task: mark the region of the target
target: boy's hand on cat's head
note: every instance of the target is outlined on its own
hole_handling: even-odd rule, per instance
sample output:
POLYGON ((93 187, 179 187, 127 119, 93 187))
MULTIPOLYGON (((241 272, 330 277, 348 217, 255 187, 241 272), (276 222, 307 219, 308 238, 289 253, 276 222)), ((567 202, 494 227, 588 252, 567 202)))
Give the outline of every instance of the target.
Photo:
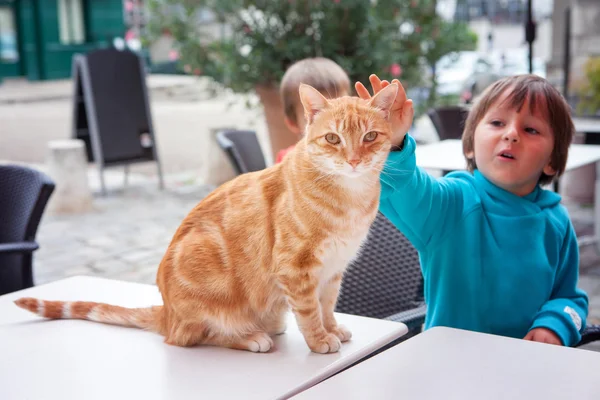
MULTIPOLYGON (((402 85, 399 80, 395 79, 390 83, 387 80, 381 81, 377 75, 373 74, 369 77, 373 91, 373 95, 377 94, 380 90, 391 84, 398 84, 398 92, 393 105, 390 111, 390 120, 393 133, 392 141, 392 145, 400 145, 411 126, 413 121, 414 112, 412 100, 407 99, 406 93, 402 85)), ((367 88, 360 82, 356 82, 355 87, 357 93, 360 98, 368 100, 371 96, 367 88)))
POLYGON ((562 345, 560 338, 552 331, 546 328, 535 328, 528 332, 528 333, 524 338, 524 340, 534 341, 538 342, 558 345, 562 345))

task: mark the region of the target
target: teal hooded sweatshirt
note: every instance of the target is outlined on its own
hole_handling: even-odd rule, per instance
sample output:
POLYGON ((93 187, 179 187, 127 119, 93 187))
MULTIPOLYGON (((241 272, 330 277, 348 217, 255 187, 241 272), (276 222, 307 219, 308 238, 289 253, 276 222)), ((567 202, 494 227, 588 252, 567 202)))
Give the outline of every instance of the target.
POLYGON ((523 338, 532 328, 545 327, 556 333, 564 345, 572 346, 580 341, 588 311, 588 299, 585 292, 577 288, 579 265, 578 243, 572 224, 558 194, 538 187, 527 196, 520 197, 498 187, 489 181, 477 170, 473 174, 465 172, 453 172, 440 179, 434 178, 416 166, 414 139, 407 134, 402 151, 390 152, 381 179, 382 186, 380 210, 408 238, 418 251, 424 278, 424 292, 427 309, 425 329, 435 326, 446 326, 518 338, 523 338))

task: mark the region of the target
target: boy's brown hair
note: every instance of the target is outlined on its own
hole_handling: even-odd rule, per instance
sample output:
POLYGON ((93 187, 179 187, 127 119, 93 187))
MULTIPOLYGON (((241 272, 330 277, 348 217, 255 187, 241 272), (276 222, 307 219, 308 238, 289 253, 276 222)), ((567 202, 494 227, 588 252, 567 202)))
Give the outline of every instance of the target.
POLYGON ((328 58, 317 57, 303 59, 292 64, 286 71, 282 79, 280 87, 280 93, 283 104, 285 114, 293 123, 298 123, 296 116, 297 109, 300 103, 299 90, 300 83, 308 84, 320 92, 329 97, 338 97, 340 93, 350 94, 350 80, 346 72, 336 63, 328 58))
MULTIPOLYGON (((474 135, 477 126, 491 107, 495 105, 499 98, 508 91, 508 96, 505 100, 512 109, 520 110, 527 99, 529 99, 529 108, 533 111, 537 105, 544 107, 543 113, 546 117, 554 135, 554 145, 550 163, 556 174, 551 176, 542 173, 539 180, 540 186, 550 183, 564 172, 567 160, 569 146, 572 141, 575 131, 574 125, 570 113, 570 107, 561 94, 545 79, 535 75, 518 75, 504 78, 490 85, 481 95, 470 110, 462 137, 463 151, 465 155, 474 151, 474 135)), ((477 168, 475 160, 467 157, 467 167, 470 172, 477 168)))

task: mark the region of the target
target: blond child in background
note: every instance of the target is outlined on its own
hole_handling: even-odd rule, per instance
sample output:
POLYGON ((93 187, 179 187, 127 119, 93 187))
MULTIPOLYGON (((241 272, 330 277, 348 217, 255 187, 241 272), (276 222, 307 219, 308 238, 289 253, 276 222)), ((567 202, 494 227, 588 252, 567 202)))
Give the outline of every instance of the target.
MULTIPOLYGON (((280 94, 283 104, 284 109, 286 126, 300 139, 303 135, 306 124, 303 108, 299 96, 299 87, 301 83, 308 84, 317 90, 328 99, 350 95, 350 80, 347 74, 338 64, 331 60, 326 58, 319 57, 317 58, 307 58, 296 62, 287 69, 282 79, 280 87, 280 94)), ((278 152, 275 163, 279 163, 287 153, 293 149, 295 145, 289 147, 278 152)))

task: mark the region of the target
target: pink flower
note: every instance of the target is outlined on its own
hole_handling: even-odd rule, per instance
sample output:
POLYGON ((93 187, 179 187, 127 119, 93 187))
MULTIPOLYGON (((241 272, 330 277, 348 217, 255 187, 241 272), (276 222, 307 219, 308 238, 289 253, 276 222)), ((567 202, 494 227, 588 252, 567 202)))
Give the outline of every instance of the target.
POLYGON ((400 65, 396 63, 393 63, 389 68, 389 70, 392 76, 397 77, 399 77, 402 73, 402 69, 400 65))
POLYGON ((414 30, 416 33, 420 33, 422 29, 420 26, 416 26, 414 29, 414 30))
POLYGON ((171 61, 175 61, 179 59, 179 54, 177 50, 173 49, 169 51, 168 56, 169 60, 171 61))
POLYGON ((183 68, 184 72, 189 73, 193 72, 192 71, 192 69, 190 65, 189 64, 185 64, 183 68))
POLYGON ((128 41, 134 39, 136 36, 135 30, 131 29, 127 31, 125 35, 125 40, 128 41))
POLYGON ((193 72, 195 75, 200 75, 202 71, 198 68, 195 68, 193 72))
POLYGON ((340 2, 340 0, 332 0, 335 2, 333 3, 339 4, 340 2))
POLYGON ((134 5, 132 1, 126 1, 125 4, 125 10, 129 12, 130 12, 134 9, 134 5))

